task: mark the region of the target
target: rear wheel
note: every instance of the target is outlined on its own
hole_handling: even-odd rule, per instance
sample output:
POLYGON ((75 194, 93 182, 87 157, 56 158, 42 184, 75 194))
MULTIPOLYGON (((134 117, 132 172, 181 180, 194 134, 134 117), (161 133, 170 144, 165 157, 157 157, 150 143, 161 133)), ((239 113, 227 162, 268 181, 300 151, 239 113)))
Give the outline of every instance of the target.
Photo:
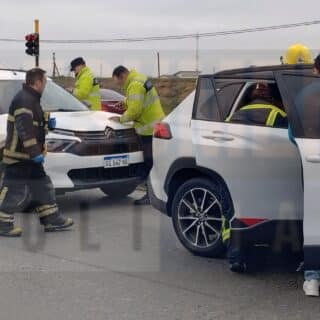
POLYGON ((221 257, 225 251, 225 247, 222 241, 222 237, 221 233, 222 227, 222 208, 220 192, 218 187, 210 180, 203 178, 194 178, 182 185, 178 190, 174 198, 172 206, 172 219, 175 231, 180 241, 185 248, 196 255, 207 257, 221 257))
POLYGON ((100 187, 101 191, 110 197, 115 198, 124 198, 134 192, 137 186, 137 184, 121 184, 117 185, 112 185, 108 186, 108 185, 100 187))

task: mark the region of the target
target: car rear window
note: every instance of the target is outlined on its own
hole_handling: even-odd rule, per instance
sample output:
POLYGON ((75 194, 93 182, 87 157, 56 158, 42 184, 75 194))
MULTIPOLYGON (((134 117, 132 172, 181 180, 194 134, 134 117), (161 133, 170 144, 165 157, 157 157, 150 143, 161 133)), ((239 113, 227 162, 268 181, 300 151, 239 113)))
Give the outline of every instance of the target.
POLYGON ((196 97, 194 113, 194 117, 196 120, 213 121, 220 121, 220 117, 217 100, 215 93, 214 87, 213 86, 213 82, 211 78, 200 77, 198 81, 197 97, 196 97))

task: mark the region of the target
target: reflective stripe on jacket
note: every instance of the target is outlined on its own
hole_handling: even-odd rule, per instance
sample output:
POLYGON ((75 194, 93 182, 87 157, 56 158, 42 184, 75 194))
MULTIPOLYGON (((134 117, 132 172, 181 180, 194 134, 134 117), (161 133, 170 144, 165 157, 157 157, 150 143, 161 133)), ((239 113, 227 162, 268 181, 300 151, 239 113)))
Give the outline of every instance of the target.
POLYGON ((76 81, 75 88, 73 91, 73 95, 83 102, 89 103, 91 110, 97 111, 101 110, 101 106, 100 87, 92 72, 88 67, 84 67, 76 76, 76 81))
POLYGON ((119 120, 122 123, 133 121, 135 129, 139 135, 148 136, 152 135, 153 133, 154 124, 160 121, 165 117, 158 94, 155 88, 153 86, 148 90, 145 85, 148 80, 147 77, 132 70, 129 74, 128 78, 124 86, 124 89, 126 94, 125 105, 126 111, 119 120))
POLYGON ((284 111, 277 107, 272 105, 266 104, 252 104, 241 108, 241 109, 234 113, 232 117, 225 120, 228 122, 234 122, 251 123, 259 125, 263 125, 272 127, 275 126, 277 118, 285 119, 287 115, 284 111))

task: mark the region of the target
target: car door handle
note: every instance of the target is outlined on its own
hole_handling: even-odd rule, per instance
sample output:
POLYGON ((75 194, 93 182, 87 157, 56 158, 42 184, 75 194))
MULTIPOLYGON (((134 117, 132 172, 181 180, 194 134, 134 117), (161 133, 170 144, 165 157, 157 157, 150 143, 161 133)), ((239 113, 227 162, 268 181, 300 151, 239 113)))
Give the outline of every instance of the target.
POLYGON ((234 140, 234 136, 233 138, 232 136, 220 133, 219 134, 217 133, 212 134, 214 135, 208 136, 203 136, 203 138, 211 140, 220 141, 232 141, 234 140))
POLYGON ((308 155, 310 156, 306 156, 306 161, 312 163, 320 163, 320 155, 308 155))

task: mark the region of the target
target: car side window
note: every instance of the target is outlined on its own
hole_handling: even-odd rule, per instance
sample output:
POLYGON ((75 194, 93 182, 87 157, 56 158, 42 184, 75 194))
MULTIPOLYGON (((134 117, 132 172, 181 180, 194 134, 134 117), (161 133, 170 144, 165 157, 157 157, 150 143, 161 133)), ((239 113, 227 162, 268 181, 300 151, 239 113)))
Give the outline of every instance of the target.
POLYGON ((200 77, 198 81, 197 95, 195 103, 194 116, 195 120, 214 121, 220 121, 220 115, 218 107, 217 99, 213 85, 212 78, 200 77))
POLYGON ((258 81, 256 82, 248 82, 245 89, 239 97, 239 100, 237 104, 236 109, 233 113, 227 120, 231 122, 254 126, 267 126, 271 128, 288 128, 288 124, 287 117, 283 117, 282 115, 278 114, 272 125, 268 125, 265 123, 267 118, 270 114, 270 110, 264 109, 247 110, 245 113, 241 113, 241 109, 252 104, 264 104, 276 107, 285 112, 279 89, 276 83, 268 83, 270 94, 268 97, 254 98, 253 93, 258 83, 262 82, 258 81))

